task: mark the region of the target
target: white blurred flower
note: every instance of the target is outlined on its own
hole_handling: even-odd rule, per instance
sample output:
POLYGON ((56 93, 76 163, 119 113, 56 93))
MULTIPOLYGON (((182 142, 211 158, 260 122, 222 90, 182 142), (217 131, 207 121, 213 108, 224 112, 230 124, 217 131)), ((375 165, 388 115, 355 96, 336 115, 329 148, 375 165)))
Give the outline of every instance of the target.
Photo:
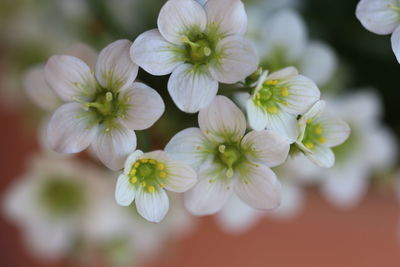
POLYGON ((320 176, 323 177, 322 182, 322 191, 325 197, 335 205, 344 208, 350 208, 358 204, 367 191, 369 182, 369 178, 372 173, 378 173, 394 166, 397 154, 397 145, 393 133, 381 123, 382 104, 378 95, 372 90, 361 91, 328 101, 330 109, 335 111, 335 114, 348 122, 351 127, 352 132, 348 140, 343 144, 333 149, 336 159, 336 163, 334 167, 330 169, 321 171, 320 176))
POLYGON ((48 84, 65 103, 55 111, 49 123, 48 136, 51 147, 57 152, 66 153, 76 153, 85 149, 90 145, 104 164, 111 169, 116 170, 121 168, 126 157, 136 149, 136 136, 134 130, 140 130, 148 128, 158 120, 164 111, 164 104, 158 93, 153 89, 141 83, 134 82, 139 68, 129 59, 129 49, 131 42, 127 40, 119 40, 110 44, 100 52, 93 73, 89 66, 76 57, 65 55, 57 55, 50 58, 45 67, 45 77, 48 84))
POLYGON ((368 30, 374 33, 382 35, 392 34, 391 39, 392 48, 395 55, 400 64, 400 1, 396 0, 361 0, 358 4, 356 10, 356 15, 359 20, 364 27, 368 30))
POLYGON ((350 136, 350 127, 342 120, 331 116, 325 112, 323 112, 325 107, 325 101, 320 100, 298 120, 299 130, 299 135, 296 141, 296 147, 302 151, 311 161, 321 167, 329 168, 333 166, 335 161, 335 156, 331 148, 341 144, 350 136))
POLYGON ((243 3, 238 0, 208 0, 204 7, 194 0, 170 0, 165 3, 160 12, 158 19, 158 29, 154 29, 141 34, 134 42, 131 49, 131 56, 134 62, 148 72, 154 75, 164 75, 172 73, 168 83, 168 90, 177 107, 185 112, 193 113, 209 105, 218 92, 218 82, 232 84, 244 79, 256 70, 258 63, 258 57, 252 44, 243 36, 247 27, 247 18, 243 3))
POLYGON ((65 256, 73 251, 74 247, 81 236, 81 225, 84 215, 97 200, 95 192, 97 191, 99 183, 96 179, 101 179, 103 174, 94 169, 86 164, 83 166, 71 160, 50 159, 49 157, 35 157, 29 169, 9 190, 3 200, 3 210, 8 218, 22 228, 25 240, 30 250, 41 258, 56 259, 65 256))
POLYGON ((197 177, 195 171, 190 167, 183 163, 171 160, 164 151, 156 151, 145 153, 139 150, 137 150, 129 156, 125 163, 124 172, 118 178, 115 195, 117 203, 122 206, 129 206, 134 200, 139 214, 149 221, 154 222, 160 222, 165 216, 169 208, 169 201, 168 196, 164 188, 173 192, 184 192, 190 189, 197 181, 197 177))
POLYGON ((326 44, 319 41, 312 41, 308 40, 308 35, 306 26, 303 20, 296 11, 289 9, 284 9, 270 16, 264 16, 266 14, 250 13, 249 17, 250 25, 254 25, 253 30, 255 37, 258 51, 260 56, 261 66, 270 71, 275 71, 290 66, 295 66, 301 73, 310 78, 319 85, 324 85, 329 82, 333 75, 337 65, 337 60, 334 51, 326 44))
POLYGON ((242 200, 254 208, 263 209, 272 209, 279 206, 281 186, 274 173, 268 168, 281 164, 287 157, 289 146, 285 139, 271 131, 253 131, 245 135, 246 127, 246 121, 242 112, 228 98, 218 95, 208 107, 200 111, 198 118, 200 128, 188 128, 175 135, 166 146, 166 150, 172 158, 188 163, 197 170, 199 181, 196 186, 185 194, 185 204, 189 211, 197 215, 203 215, 215 213, 221 209, 234 191, 242 200))
POLYGON ((252 128, 258 131, 266 128, 270 130, 274 131, 287 138, 290 143, 294 142, 298 135, 297 116, 307 111, 320 97, 320 91, 313 81, 306 77, 298 74, 297 70, 293 67, 289 67, 268 75, 268 71, 264 71, 259 78, 257 84, 247 101, 246 107, 249 123, 252 128))

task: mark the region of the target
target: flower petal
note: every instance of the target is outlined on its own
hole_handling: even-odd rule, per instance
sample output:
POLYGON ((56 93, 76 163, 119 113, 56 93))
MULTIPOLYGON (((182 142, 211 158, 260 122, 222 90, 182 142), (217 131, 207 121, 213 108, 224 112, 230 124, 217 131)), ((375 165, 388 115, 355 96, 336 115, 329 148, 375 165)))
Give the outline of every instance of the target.
POLYGON ((318 118, 319 124, 321 125, 323 132, 323 136, 326 140, 327 141, 323 144, 329 147, 332 147, 337 146, 343 143, 349 136, 351 131, 349 126, 347 123, 340 119, 326 116, 321 116, 323 117, 318 118))
POLYGON ((135 150, 134 152, 129 155, 125 162, 124 167, 124 174, 127 175, 131 170, 132 166, 143 154, 144 153, 140 150, 135 150))
POLYGON ((130 53, 132 60, 147 72, 153 75, 165 75, 171 73, 181 62, 177 58, 173 50, 174 45, 166 41, 161 35, 158 29, 152 29, 141 34, 137 37, 130 49, 130 53))
POLYGON ((237 82, 244 79, 256 71, 258 65, 259 59, 255 48, 251 42, 243 37, 238 35, 232 35, 234 36, 229 36, 221 40, 218 44, 215 53, 222 56, 215 62, 210 62, 210 72, 213 77, 220 82, 230 84, 237 82))
POLYGON ((150 193, 145 190, 140 186, 136 200, 136 205, 138 213, 142 216, 147 220, 151 222, 157 223, 161 221, 165 216, 168 211, 169 207, 169 201, 167 193, 161 189, 157 191, 150 193))
POLYGON ((236 34, 245 35, 247 28, 247 17, 243 3, 239 0, 208 0, 205 5, 205 9, 207 14, 207 18, 209 27, 216 27, 221 34, 226 35, 236 34))
POLYGON ((243 201, 254 208, 259 209, 272 209, 276 208, 280 205, 281 197, 281 185, 273 171, 265 166, 252 163, 244 163, 239 169, 239 178, 234 188, 235 192, 239 197, 243 201))
POLYGON ((285 112, 281 110, 280 110, 273 114, 271 113, 266 113, 267 115, 267 129, 270 130, 274 131, 279 134, 286 138, 289 143, 293 143, 296 139, 298 135, 299 131, 296 116, 285 112))
POLYGON ((153 89, 146 85, 142 83, 136 82, 129 86, 121 92, 122 97, 120 97, 121 99, 125 98, 129 99, 128 102, 128 108, 124 118, 123 119, 124 123, 128 128, 136 130, 141 130, 146 129, 152 126, 161 116, 165 110, 165 106, 163 101, 160 95, 153 89))
POLYGON ((81 60, 75 57, 66 55, 57 55, 50 57, 45 66, 45 77, 48 84, 60 97, 63 101, 71 101, 75 97, 84 97, 91 96, 95 92, 96 84, 94 77, 91 72, 90 68, 81 60))
POLYGON ((198 169, 202 163, 206 160, 209 155, 208 151, 213 147, 212 143, 205 137, 199 128, 188 128, 177 133, 168 143, 165 148, 165 150, 169 155, 172 159, 181 161, 186 163, 193 167, 193 168, 198 169))
POLYGON ((281 219, 289 220, 294 218, 300 213, 304 206, 305 198, 305 194, 300 186, 292 182, 286 182, 282 181, 282 192, 281 203, 278 208, 271 212, 267 213, 267 216, 278 219, 283 220, 281 219))
POLYGON ((374 33, 379 34, 388 34, 392 33, 399 24, 399 14, 396 9, 398 6, 398 0, 361 0, 358 4, 356 10, 356 16, 360 21, 363 26, 368 30, 374 33), (389 7, 392 6, 393 8, 389 7))
POLYGON ((134 131, 127 128, 121 125, 120 127, 113 129, 108 131, 104 129, 99 129, 97 136, 92 144, 93 149, 102 163, 109 168, 113 170, 118 170, 122 168, 126 159, 136 148, 136 136, 134 131))
POLYGON ((225 173, 219 169, 222 168, 215 164, 206 163, 201 169, 198 174, 199 182, 189 191, 185 192, 184 199, 185 206, 192 214, 201 216, 202 215, 207 215, 215 213, 222 209, 222 208, 232 194, 231 180, 225 179, 225 173))
POLYGON ((234 104, 231 100, 224 96, 216 96, 213 102, 207 107, 199 112, 198 120, 199 122, 199 126, 204 135, 208 137, 210 140, 214 140, 218 142, 230 141, 234 142, 238 141, 243 137, 246 130, 246 121, 244 116, 240 109, 234 104))
POLYGON ((267 125, 268 119, 264 109, 261 108, 254 103, 253 99, 249 99, 248 98, 246 107, 247 113, 248 122, 249 122, 251 128, 258 131, 265 129, 267 125))
POLYGON ((90 46, 87 45, 83 43, 76 43, 72 45, 67 49, 66 54, 77 57, 78 58, 82 60, 92 69, 94 69, 96 60, 98 56, 98 52, 90 46))
POLYGON ((282 164, 286 160, 289 151, 290 145, 285 138, 276 133, 272 131, 262 130, 264 131, 252 131, 245 135, 241 142, 241 146, 248 159, 254 162, 267 165, 269 167, 273 167, 282 164))
POLYGON ((37 65, 29 70, 23 77, 23 84, 25 91, 32 102, 41 108, 47 111, 52 111, 56 109, 61 104, 61 100, 59 98, 55 93, 49 86, 46 81, 44 73, 44 67, 41 65, 37 65))
POLYGON ((130 58, 129 51, 132 44, 129 40, 117 40, 106 47, 101 51, 98 57, 95 67, 95 73, 97 81, 105 88, 109 90, 117 91, 123 89, 132 84, 136 77, 138 72, 138 66, 132 62, 130 58))
POLYGON ((393 33, 391 37, 391 43, 392 49, 395 55, 398 62, 400 63, 400 26, 396 28, 396 29, 393 33))
POLYGON ((214 79, 206 72, 201 69, 195 68, 189 64, 182 64, 175 69, 169 79, 168 84, 168 90, 174 102, 178 108, 187 113, 194 113, 209 105, 217 93, 218 89, 218 82, 214 79))
POLYGON ((82 115, 86 113, 80 104, 72 102, 63 105, 58 108, 53 115, 49 123, 48 128, 47 135, 49 139, 50 146, 56 151, 62 153, 77 153, 87 148, 94 139, 98 130, 98 125, 91 126, 90 119, 82 115))
POLYGON ((300 63, 300 68, 302 73, 306 76, 311 78, 316 84, 321 85, 325 85, 332 77, 337 66, 337 59, 335 53, 331 47, 321 42, 315 42, 315 41, 308 44, 300 63))
POLYGON ((189 166, 181 162, 169 160, 166 165, 166 170, 168 174, 165 185, 165 188, 170 191, 177 192, 184 192, 190 189, 196 184, 197 180, 197 175, 195 171, 189 166))
POLYGON ((200 31, 204 31, 206 27, 207 17, 204 8, 200 4, 195 1, 191 0, 171 0, 166 2, 160 11, 157 22, 158 28, 162 36, 168 41, 175 44, 182 44, 182 36, 186 34, 187 31, 197 30, 200 31))
POLYGON ((115 199, 118 204, 118 205, 125 206, 129 206, 133 201, 135 197, 136 189, 130 182, 129 180, 129 176, 123 174, 118 177, 116 187, 115 195, 115 199))
POLYGON ((335 156, 333 152, 329 147, 319 145, 315 145, 311 152, 305 152, 305 154, 310 160, 316 164, 321 167, 327 168, 331 168, 334 165, 335 161, 335 156))
POLYGON ((285 86, 288 91, 288 96, 284 97, 285 102, 286 101, 287 105, 280 105, 282 109, 289 113, 298 115, 306 112, 315 102, 319 100, 320 96, 320 92, 316 84, 310 79, 302 75, 298 75, 288 80, 281 82, 279 86, 285 86))

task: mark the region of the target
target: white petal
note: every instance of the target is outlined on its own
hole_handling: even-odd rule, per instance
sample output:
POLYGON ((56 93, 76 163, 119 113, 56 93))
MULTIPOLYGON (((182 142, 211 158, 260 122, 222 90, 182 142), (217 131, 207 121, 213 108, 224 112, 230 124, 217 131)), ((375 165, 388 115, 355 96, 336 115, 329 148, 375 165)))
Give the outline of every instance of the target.
POLYGON ((298 135, 299 131, 297 122, 296 115, 293 115, 280 110, 273 114, 269 113, 265 113, 267 114, 267 129, 270 130, 274 131, 279 134, 280 134, 285 138, 286 138, 289 143, 293 143, 296 139, 298 135))
POLYGON ((144 153, 140 150, 135 150, 134 152, 129 155, 125 162, 124 167, 124 174, 127 175, 131 170, 132 166, 143 154, 144 153))
POLYGON ((392 49, 395 55, 398 62, 400 63, 400 26, 396 28, 396 29, 393 33, 391 37, 391 43, 392 49))
POLYGON ((288 90, 288 96, 284 97, 284 99, 287 103, 287 105, 281 105, 281 108, 287 112, 298 115, 298 114, 302 114, 309 110, 314 103, 319 100, 320 96, 320 92, 318 88, 314 82, 310 79, 302 75, 298 75, 288 80, 281 82, 279 86, 285 86, 288 90))
POLYGON ((160 95, 153 89, 146 85, 142 83, 136 82, 129 86, 121 92, 120 98, 128 98, 128 107, 126 115, 123 119, 124 123, 128 128, 136 130, 141 130, 146 129, 152 126, 161 116, 165 110, 165 106, 163 101, 160 95))
POLYGON ((157 223, 161 221, 165 216, 168 211, 169 207, 169 201, 167 193, 163 189, 150 193, 140 187, 137 193, 138 193, 136 200, 136 205, 138 213, 142 216, 147 220, 151 222, 157 223))
POLYGON ((203 134, 199 128, 188 128, 177 133, 168 143, 165 148, 165 151, 169 154, 172 159, 181 161, 186 163, 196 169, 206 160, 209 155, 207 151, 211 150, 213 146, 207 138, 203 134))
POLYGON ((184 198, 185 206, 193 215, 207 215, 215 213, 222 209, 222 208, 232 194, 232 187, 230 179, 226 179, 225 172, 219 170, 220 166, 205 164, 198 173, 199 182, 189 191, 185 193, 184 198))
POLYGON ((327 168, 331 168, 334 164, 335 162, 335 158, 334 154, 330 148, 324 146, 320 146, 318 145, 313 148, 311 152, 306 152, 305 155, 312 161, 316 164, 321 167, 327 168))
POLYGON ((39 65, 32 68, 24 75, 23 80, 23 85, 26 92, 31 101, 39 107, 47 111, 52 111, 56 109, 61 103, 61 101, 54 91, 50 88, 45 79, 44 70, 44 66, 39 65))
POLYGON ((177 107, 183 111, 189 113, 194 113, 209 105, 216 95, 218 90, 218 82, 214 79, 206 72, 199 68, 194 68, 193 65, 187 64, 182 64, 174 70, 168 81, 168 90, 177 107))
POLYGON ((249 122, 251 128, 258 131, 265 129, 267 125, 268 119, 264 109, 261 108, 254 103, 253 99, 249 99, 248 98, 246 107, 247 113, 248 122, 249 122))
POLYGON ((204 8, 200 4, 195 1, 191 0, 171 0, 167 1, 161 9, 159 14, 157 23, 159 31, 164 38, 170 42, 176 44, 181 44, 182 42, 181 38, 188 31, 198 30, 202 32, 206 28, 207 19, 206 14, 204 8))
POLYGON ((129 40, 118 40, 105 47, 100 53, 98 59, 95 66, 95 73, 97 81, 105 88, 109 90, 117 91, 123 89, 132 84, 136 77, 138 72, 138 66, 131 61, 129 51, 132 44, 129 40))
POLYGON ((238 34, 245 35, 247 28, 247 17, 243 3, 239 0, 208 0, 205 6, 207 17, 209 27, 217 27, 219 32, 224 35, 238 34))
POLYGON ((266 60, 274 54, 277 50, 284 51, 285 61, 290 62, 296 61, 303 53, 307 42, 307 31, 303 21, 297 13, 291 10, 283 10, 272 17, 263 28, 264 30, 262 34, 264 42, 262 47, 264 55, 266 55, 266 60))
POLYGON ((255 72, 258 66, 259 59, 255 48, 251 42, 243 37, 238 35, 232 35, 234 36, 229 36, 221 40, 218 44, 215 53, 222 55, 216 62, 210 62, 210 72, 213 77, 220 82, 230 84, 235 83, 246 78, 248 76, 255 72))
POLYGON ((237 104, 240 109, 245 110, 246 110, 247 101, 250 97, 250 94, 246 92, 237 92, 239 93, 234 93, 233 97, 233 101, 237 104))
POLYGON ((189 166, 181 162, 175 161, 169 161, 166 165, 166 170, 168 175, 166 180, 165 187, 167 190, 175 192, 184 192, 190 189, 196 184, 197 180, 197 175, 195 171, 189 166))
POLYGON ((96 50, 91 47, 83 43, 76 43, 72 45, 67 49, 66 54, 69 55, 76 57, 82 60, 92 69, 94 69, 98 54, 96 50))
POLYGON ((359 20, 364 27, 368 30, 377 34, 387 34, 392 33, 399 24, 399 13, 394 9, 399 7, 398 0, 361 0, 358 4, 356 10, 356 15, 359 20), (389 5, 393 6, 395 8, 390 8, 389 5))
POLYGON ((252 131, 245 135, 241 143, 241 146, 248 159, 254 162, 267 165, 269 167, 273 167, 282 164, 286 160, 289 151, 290 145, 285 138, 276 133, 272 131, 262 130, 264 131, 252 131))
POLYGON ((170 160, 169 156, 165 151, 159 150, 155 150, 153 151, 144 153, 140 158, 143 159, 154 159, 160 162, 167 164, 170 160))
POLYGON ((324 111, 325 105, 325 101, 321 100, 319 101, 317 101, 307 112, 303 114, 299 120, 299 124, 306 124, 307 120, 312 119, 313 119, 318 116, 324 111))
POLYGON ((254 208, 261 209, 272 209, 276 208, 280 205, 281 197, 281 185, 273 171, 265 166, 252 163, 244 163, 239 169, 239 178, 234 188, 235 192, 240 198, 242 200, 254 208))
POLYGON ((139 35, 134 42, 130 50, 130 54, 133 61, 150 74, 155 75, 165 75, 171 73, 181 62, 177 58, 173 51, 174 45, 166 41, 161 35, 158 29, 153 29, 145 32, 139 35))
POLYGON ((337 146, 343 143, 349 136, 351 131, 350 128, 347 123, 340 119, 331 117, 324 116, 320 118, 318 118, 319 123, 321 126, 323 130, 323 136, 326 140, 327 141, 323 144, 329 147, 332 147, 337 146))
POLYGON ((332 77, 337 66, 337 61, 335 53, 331 47, 321 42, 312 42, 308 44, 301 61, 300 66, 301 72, 306 76, 311 78, 315 83, 319 85, 323 85, 327 83, 332 77))
POLYGON ((117 181, 115 195, 115 199, 118 204, 118 205, 125 206, 129 206, 133 201, 135 197, 136 189, 130 182, 129 180, 129 176, 123 174, 119 176, 117 181))
POLYGON ((65 104, 58 108, 53 115, 49 123, 47 135, 49 139, 50 146, 56 151, 62 153, 77 153, 87 148, 94 139, 98 129, 97 125, 92 126, 89 119, 82 115, 86 112, 80 104, 74 102, 65 104))
POLYGON ((136 136, 134 131, 127 128, 121 125, 120 127, 107 131, 101 127, 95 139, 92 144, 93 149, 102 163, 107 167, 113 170, 117 170, 121 169, 124 165, 124 163, 130 153, 131 154, 136 148, 136 136))
POLYGON ((216 140, 217 142, 230 141, 234 142, 239 140, 243 137, 246 130, 246 122, 245 118, 243 114, 240 110, 231 100, 224 96, 217 96, 211 104, 207 108, 200 110, 198 118, 199 126, 204 135, 208 136, 210 140, 216 140))
POLYGON ((305 203, 304 202, 305 194, 300 186, 293 183, 286 182, 286 183, 282 181, 282 193, 281 204, 278 208, 273 211, 266 214, 267 216, 283 220, 281 219, 287 220, 292 219, 298 215, 302 209, 305 203))
POLYGON ((45 77, 48 84, 64 101, 71 101, 75 97, 84 97, 91 96, 95 91, 96 83, 89 67, 81 60, 73 56, 61 55, 57 55, 51 57, 47 62, 45 66, 45 77))

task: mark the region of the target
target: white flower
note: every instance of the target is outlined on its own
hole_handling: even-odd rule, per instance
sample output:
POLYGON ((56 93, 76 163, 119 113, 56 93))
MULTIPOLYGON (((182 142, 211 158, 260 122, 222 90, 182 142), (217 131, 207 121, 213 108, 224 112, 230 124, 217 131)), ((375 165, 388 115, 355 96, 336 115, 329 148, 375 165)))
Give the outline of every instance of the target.
POLYGON ((70 160, 51 159, 46 157, 36 157, 32 162, 28 170, 7 192, 3 201, 5 215, 22 229, 24 240, 29 249, 39 257, 51 259, 56 259, 67 255, 72 252, 75 242, 81 235, 81 222, 84 215, 97 200, 97 188, 103 177, 101 173, 86 164, 84 166, 70 160))
POLYGON ((352 130, 351 134, 347 141, 338 147, 333 148, 336 160, 335 166, 327 170, 321 170, 319 174, 323 178, 321 188, 324 196, 334 205, 343 208, 351 208, 358 204, 367 191, 371 174, 377 175, 382 171, 386 171, 395 165, 397 153, 397 146, 394 134, 386 127, 381 123, 382 113, 382 104, 378 94, 371 90, 361 90, 357 92, 334 99, 329 102, 329 108, 335 111, 338 116, 348 122, 352 130))
POLYGON ((392 34, 391 39, 392 48, 397 59, 400 62, 400 1, 396 0, 362 0, 357 4, 356 15, 362 25, 368 30, 374 33, 384 35, 388 34, 392 34))
POLYGON ((298 74, 297 70, 292 66, 270 74, 265 70, 259 78, 255 88, 247 101, 246 107, 249 123, 252 128, 256 130, 262 130, 266 128, 287 137, 290 143, 294 142, 298 135, 297 116, 307 111, 315 102, 319 100, 320 95, 320 91, 313 81, 306 77, 298 74))
POLYGON ((170 159, 166 153, 162 151, 156 151, 147 153, 137 150, 129 156, 125 163, 124 172, 118 178, 116 186, 115 197, 118 204, 122 206, 129 206, 134 200, 139 214, 149 221, 154 222, 160 222, 165 216, 169 208, 169 201, 168 196, 164 188, 173 192, 184 192, 190 189, 197 181, 196 173, 187 165, 170 159))
POLYGON ((322 113, 326 103, 321 99, 308 111, 303 115, 301 117, 298 122, 299 126, 299 135, 296 141, 296 146, 312 161, 319 166, 329 168, 333 166, 335 161, 335 156, 331 148, 340 145, 349 137, 350 129, 346 123, 340 119, 331 117, 331 116, 322 113))
POLYGON ((249 13, 249 24, 255 24, 253 31, 257 32, 259 36, 255 36, 257 47, 260 57, 260 66, 271 71, 275 71, 290 66, 295 66, 301 73, 310 78, 319 85, 324 85, 331 80, 337 65, 337 60, 333 49, 326 44, 319 41, 309 41, 307 28, 302 18, 296 11, 289 9, 283 9, 270 16, 265 16, 265 13, 257 14, 249 13))
POLYGON ((130 61, 129 55, 130 41, 126 40, 118 40, 109 45, 100 52, 93 72, 83 61, 73 56, 61 55, 54 56, 49 59, 45 67, 45 74, 46 80, 49 85, 65 103, 57 109, 53 115, 48 128, 48 136, 51 146, 55 151, 65 153, 76 153, 86 149, 90 144, 99 158, 107 167, 116 170, 121 168, 125 159, 136 147, 136 136, 134 130, 140 130, 148 128, 164 113, 164 103, 156 91, 142 83, 134 82, 139 67, 130 61))
POLYGON ((134 42, 131 49, 131 56, 134 62, 148 72, 154 75, 164 75, 172 73, 168 83, 168 90, 176 105, 185 112, 194 113, 205 107, 213 100, 218 90, 218 82, 232 84, 244 79, 256 70, 258 63, 258 57, 252 44, 243 36, 247 26, 247 18, 242 1, 236 0, 209 0, 204 7, 194 0, 171 0, 166 2, 159 13, 158 22, 158 29, 154 29, 141 34, 134 42))
POLYGON ((217 96, 207 108, 201 110, 198 117, 200 128, 188 128, 175 135, 166 146, 166 150, 174 159, 184 161, 196 169, 198 173, 199 181, 196 186, 185 194, 185 204, 189 211, 197 215, 203 215, 215 213, 221 209, 234 191, 245 202, 256 209, 273 209, 279 205, 281 188, 279 181, 269 167, 276 166, 282 163, 287 157, 289 146, 285 139, 271 131, 253 131, 245 135, 246 127, 246 121, 242 112, 227 98, 223 96, 217 96))

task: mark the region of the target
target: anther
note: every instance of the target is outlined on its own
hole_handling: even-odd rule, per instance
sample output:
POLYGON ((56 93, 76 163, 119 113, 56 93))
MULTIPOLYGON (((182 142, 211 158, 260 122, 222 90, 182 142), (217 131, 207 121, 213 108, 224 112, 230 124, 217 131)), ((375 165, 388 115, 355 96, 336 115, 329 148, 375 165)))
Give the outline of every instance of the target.
POLYGON ((226 146, 224 145, 220 145, 218 148, 219 152, 223 154, 224 153, 225 153, 226 146))

